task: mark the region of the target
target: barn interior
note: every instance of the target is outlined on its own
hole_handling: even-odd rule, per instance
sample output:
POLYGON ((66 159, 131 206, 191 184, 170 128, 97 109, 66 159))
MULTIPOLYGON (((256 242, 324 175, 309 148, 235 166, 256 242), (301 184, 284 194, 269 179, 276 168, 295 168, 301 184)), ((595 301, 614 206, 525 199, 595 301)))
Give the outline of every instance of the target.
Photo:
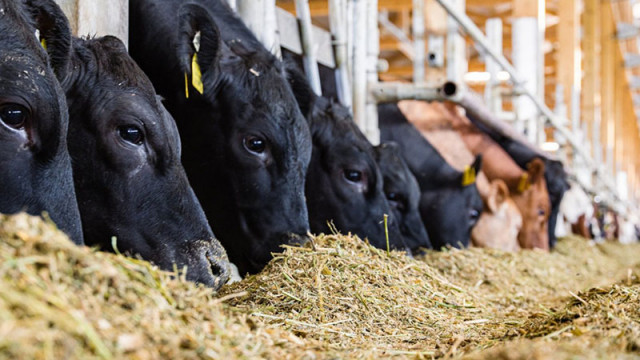
MULTIPOLYGON (((515 252, 477 247, 431 251, 410 257, 398 250, 375 248, 353 234, 315 234, 302 246, 284 245, 262 271, 226 285, 217 292, 186 280, 187 268, 162 269, 139 257, 76 246, 49 220, 25 215, 0 215, 0 358, 58 359, 62 358, 201 359, 338 359, 433 359, 437 358, 512 359, 638 358, 640 354, 640 232, 640 146, 640 0, 225 0, 269 51, 280 57, 284 50, 302 56, 306 78, 318 95, 325 89, 322 71, 331 68, 337 101, 349 108, 358 127, 373 145, 381 143, 377 103, 411 100, 450 104, 475 122, 543 157, 561 162, 572 185, 588 196, 586 207, 600 206, 634 227, 631 237, 623 241, 604 227, 598 240, 564 233, 553 250, 529 249, 515 252)), ((129 0, 55 0, 67 15, 74 35, 116 35, 127 44, 129 29, 129 0)))

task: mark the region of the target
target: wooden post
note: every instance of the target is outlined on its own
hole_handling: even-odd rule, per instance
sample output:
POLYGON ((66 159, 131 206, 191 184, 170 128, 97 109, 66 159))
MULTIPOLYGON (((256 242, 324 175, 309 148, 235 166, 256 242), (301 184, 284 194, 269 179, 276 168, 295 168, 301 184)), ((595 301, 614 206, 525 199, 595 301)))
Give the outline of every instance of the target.
POLYGON ((567 117, 574 126, 575 124, 575 116, 572 104, 573 94, 580 89, 581 66, 579 54, 580 44, 578 36, 580 23, 577 0, 563 0, 558 2, 558 13, 559 21, 557 27, 558 34, 557 67, 557 83, 562 84, 564 91, 564 98, 566 103, 567 117))
POLYGON ((56 0, 68 18, 74 35, 79 36, 95 35, 99 36, 110 35, 116 36, 128 46, 128 28, 129 0, 111 0, 107 1, 85 0, 56 0))
POLYGON ((599 112, 600 110, 600 48, 600 0, 584 0, 583 27, 584 34, 582 47, 583 51, 584 79, 582 83, 582 118, 587 130, 585 135, 592 143, 592 156, 595 157, 597 144, 601 139, 595 139, 595 134, 594 127, 599 126, 600 116, 599 112))
POLYGON ((615 85, 615 62, 616 48, 615 29, 611 3, 607 1, 601 3, 601 50, 600 54, 601 64, 600 74, 601 84, 601 124, 600 131, 602 150, 603 152, 602 157, 606 162, 608 167, 607 170, 611 171, 612 165, 610 162, 610 149, 615 141, 614 136, 614 111, 615 103, 614 99, 615 85))

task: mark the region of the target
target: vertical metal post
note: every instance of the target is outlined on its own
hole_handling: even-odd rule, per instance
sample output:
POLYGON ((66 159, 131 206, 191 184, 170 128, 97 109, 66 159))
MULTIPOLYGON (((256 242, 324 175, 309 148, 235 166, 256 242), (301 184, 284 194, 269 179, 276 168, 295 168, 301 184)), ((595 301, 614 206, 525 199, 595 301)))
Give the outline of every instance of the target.
POLYGON ((260 42, 264 44, 264 35, 263 31, 264 27, 264 16, 265 2, 268 0, 236 0, 236 9, 239 16, 260 42))
MULTIPOLYGON (((448 81, 453 81, 461 84, 463 83, 462 78, 467 71, 467 64, 465 50, 465 41, 459 33, 459 26, 457 21, 450 15, 447 18, 447 26, 446 47, 447 77, 448 81)), ((465 13, 465 0, 453 0, 455 8, 462 13, 465 13)))
POLYGON ((280 43, 280 38, 279 34, 277 18, 276 13, 276 0, 265 0, 265 16, 264 37, 264 41, 263 43, 267 49, 280 59, 282 58, 280 43))
MULTIPOLYGON (((378 0, 367 0, 367 30, 366 34, 367 44, 367 59, 366 90, 368 94, 369 88, 376 85, 378 81, 379 36, 378 21, 378 0)), ((373 145, 379 144, 380 140, 380 133, 378 124, 377 103, 371 96, 367 96, 366 103, 366 136, 373 145)))
POLYGON ((347 43, 348 32, 346 15, 347 11, 347 7, 346 0, 329 0, 329 15, 330 27, 333 38, 333 44, 336 67, 335 76, 336 74, 337 93, 339 101, 344 105, 348 107, 352 107, 351 88, 349 78, 348 54, 347 43))
MULTIPOLYGON (((512 29, 512 55, 514 66, 519 76, 523 81, 523 85, 531 94, 537 94, 537 76, 538 72, 537 68, 538 52, 537 46, 530 46, 538 43, 538 25, 536 17, 520 17, 513 20, 512 29)), ((539 144, 540 140, 538 137, 539 128, 538 111, 533 101, 528 96, 520 95, 515 100, 515 108, 519 122, 515 126, 521 131, 526 130, 529 140, 535 144, 539 144)))
MULTIPOLYGON (((498 63, 489 56, 485 56, 485 61, 487 72, 489 73, 490 77, 485 87, 485 100, 491 112, 495 114, 502 114, 502 99, 500 93, 500 83, 498 79, 498 74, 501 69, 498 63)), ((502 38, 503 32, 502 20, 499 18, 489 18, 486 23, 486 27, 487 37, 494 52, 501 54, 503 46, 502 38)))
POLYGON ((236 0, 226 0, 227 3, 232 10, 237 11, 237 5, 236 0))
POLYGON ((313 33, 313 29, 311 21, 311 17, 308 0, 296 0, 295 3, 297 17, 299 21, 301 39, 303 51, 303 60, 305 71, 310 82, 312 88, 316 94, 321 95, 321 90, 320 79, 317 61, 316 48, 314 45, 313 33))
POLYGON ((352 4, 353 34, 350 39, 350 43, 353 49, 353 61, 351 62, 352 82, 352 93, 354 120, 361 130, 366 133, 367 126, 366 121, 367 76, 366 59, 367 61, 367 0, 354 0, 349 2, 352 4))
POLYGON ((414 55, 413 64, 413 83, 423 83, 425 80, 425 30, 424 7, 424 0, 413 0, 412 25, 414 55))

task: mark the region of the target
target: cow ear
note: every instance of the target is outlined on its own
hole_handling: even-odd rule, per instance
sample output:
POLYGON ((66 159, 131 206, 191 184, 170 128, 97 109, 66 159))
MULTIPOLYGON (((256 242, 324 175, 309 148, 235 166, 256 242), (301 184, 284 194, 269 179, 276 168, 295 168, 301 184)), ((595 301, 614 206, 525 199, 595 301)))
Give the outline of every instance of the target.
POLYGON ((544 177, 545 165, 543 160, 536 158, 527 164, 527 172, 530 184, 535 184, 542 180, 544 177))
POLYGON ((301 112, 306 119, 310 120, 313 107, 317 99, 317 95, 313 91, 305 75, 295 64, 293 59, 289 59, 285 57, 284 63, 287 74, 288 81, 295 97, 301 112))
POLYGON ((496 213, 498 209, 506 200, 509 196, 509 191, 507 186, 505 182, 501 179, 497 179, 492 181, 490 185, 490 190, 489 195, 487 199, 487 206, 492 213, 496 213))
POLYGON ((203 95, 204 90, 204 85, 203 77, 217 77, 217 63, 219 62, 221 46, 220 33, 212 18, 206 9, 196 4, 183 4, 178 11, 179 27, 177 50, 180 63, 180 68, 184 72, 186 97, 188 97, 189 89, 190 85, 203 95))
POLYGON ((49 58, 49 62, 54 72, 59 80, 64 79, 68 72, 70 62, 71 50, 71 30, 67 19, 65 15, 58 5, 52 0, 27 0, 25 4, 35 22, 38 31, 40 36, 40 43, 47 53, 49 58))

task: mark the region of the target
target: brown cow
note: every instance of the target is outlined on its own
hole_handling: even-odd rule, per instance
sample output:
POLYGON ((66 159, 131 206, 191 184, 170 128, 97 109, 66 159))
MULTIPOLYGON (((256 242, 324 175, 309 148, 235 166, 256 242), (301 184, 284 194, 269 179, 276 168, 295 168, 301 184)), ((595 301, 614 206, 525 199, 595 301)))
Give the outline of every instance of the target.
POLYGON ((450 103, 434 103, 417 106, 415 102, 403 102, 401 108, 416 127, 425 133, 429 130, 451 128, 457 132, 472 155, 483 154, 482 170, 490 181, 501 179, 506 184, 513 201, 520 211, 522 218, 522 227, 518 234, 519 246, 523 248, 537 248, 548 250, 548 219, 550 211, 550 204, 544 176, 544 164, 541 160, 536 159, 529 163, 526 172, 522 170, 501 147, 488 136, 475 127, 462 113, 461 109, 450 103))
MULTIPOLYGON (((520 248, 517 237, 522 225, 522 217, 516 205, 510 197, 508 189, 504 181, 497 179, 490 183, 483 173, 479 173, 476 182, 480 194, 484 203, 484 209, 472 231, 471 236, 472 245, 479 247, 487 247, 501 249, 507 251, 515 251, 520 248)), ((403 101, 398 104, 400 108, 409 119, 439 152, 451 166, 461 171, 474 159, 461 137, 452 127, 451 114, 441 103, 428 103, 417 101, 403 101)))

